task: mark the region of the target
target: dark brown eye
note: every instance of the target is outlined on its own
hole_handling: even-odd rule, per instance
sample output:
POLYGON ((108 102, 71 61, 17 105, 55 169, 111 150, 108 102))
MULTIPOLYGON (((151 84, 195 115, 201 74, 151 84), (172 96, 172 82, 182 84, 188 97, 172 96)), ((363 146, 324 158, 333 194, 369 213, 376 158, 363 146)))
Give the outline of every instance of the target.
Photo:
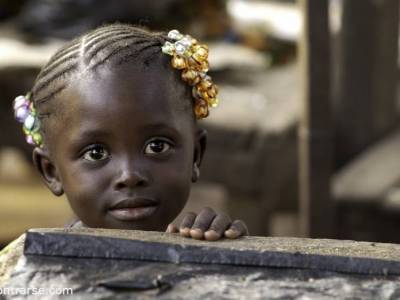
POLYGON ((144 151, 146 155, 147 154, 159 154, 167 152, 171 147, 169 143, 163 140, 156 140, 149 142, 146 146, 144 151))
POLYGON ((100 146, 95 146, 91 148, 84 152, 83 157, 85 160, 92 161, 100 161, 108 158, 109 157, 109 153, 104 147, 100 146))

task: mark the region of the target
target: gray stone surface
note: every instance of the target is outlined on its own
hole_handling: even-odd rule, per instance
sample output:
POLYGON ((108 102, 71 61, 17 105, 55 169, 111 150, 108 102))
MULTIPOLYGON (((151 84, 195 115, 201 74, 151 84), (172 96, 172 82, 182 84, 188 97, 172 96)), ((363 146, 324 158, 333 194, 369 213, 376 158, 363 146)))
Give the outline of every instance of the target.
MULTIPOLYGON (((400 261, 400 245, 362 243, 350 241, 279 238, 246 237, 233 241, 224 240, 213 243, 182 238, 176 235, 153 232, 88 229, 81 230, 47 229, 28 232, 25 247, 25 255, 21 256, 10 278, 2 288, 36 287, 53 288, 68 287, 74 290, 74 299, 213 299, 395 299, 400 296, 400 282, 398 276, 366 275, 336 272, 318 269, 318 265, 311 265, 305 268, 288 268, 291 259, 317 255, 324 256, 326 261, 335 264, 337 258, 362 258, 361 263, 374 260, 379 263, 391 261, 394 265, 400 261), (281 259, 280 267, 235 265, 248 254, 260 257, 272 252, 279 254, 273 259, 281 259), (179 249, 204 259, 198 263, 155 261, 166 253, 176 257, 179 249), (221 254, 215 264, 208 261, 214 250, 221 254), (234 258, 238 259, 230 264, 221 264, 221 261, 234 258), (153 261, 143 260, 152 256, 153 261), (127 256, 117 258, 121 253, 127 256)), ((28 299, 54 299, 58 297, 40 295, 28 299)))
MULTIPOLYGON (((19 262, 14 276, 5 287, 21 287, 28 286, 23 282, 29 282, 29 287, 69 287, 74 290, 73 299, 229 299, 360 299, 397 299, 400 295, 400 286, 397 277, 356 276, 329 272, 313 272, 309 270, 293 269, 280 269, 252 268, 212 265, 177 264, 115 260, 90 259, 90 260, 67 258, 61 259, 54 257, 30 257, 19 262)), ((59 298, 54 296, 24 297, 30 299, 55 299, 59 298)), ((59 297, 63 299, 68 297, 59 297)))
MULTIPOLYGON (((251 236, 245 237, 235 240, 224 239, 219 241, 210 242, 184 238, 176 234, 172 234, 147 231, 82 228, 77 229, 71 228, 59 229, 33 229, 27 232, 27 239, 31 239, 32 243, 38 241, 37 246, 42 248, 45 256, 48 244, 53 241, 55 246, 60 244, 64 238, 68 238, 68 236, 82 236, 88 240, 95 242, 96 239, 90 240, 91 237, 116 238, 126 241, 138 241, 146 243, 159 243, 163 245, 175 245, 184 249, 188 247, 193 247, 193 249, 200 249, 204 246, 206 250, 215 249, 228 251, 250 251, 261 256, 267 253, 288 253, 297 256, 317 255, 324 256, 329 260, 333 257, 354 258, 352 259, 361 258, 379 261, 383 263, 388 262, 394 265, 400 262, 400 245, 395 244, 383 243, 360 242, 344 240, 271 237, 261 237, 251 236)), ((73 252, 74 245, 71 245, 67 248, 60 247, 57 254, 67 256, 69 251, 75 256, 79 256, 79 247, 76 247, 76 253, 73 252)), ((111 243, 107 245, 109 249, 116 250, 119 248, 111 243)), ((33 246, 30 254, 40 254, 39 250, 35 250, 33 246)), ((89 253, 96 253, 96 248, 92 245, 89 253)), ((100 250, 99 258, 106 255, 100 250)), ((310 266, 310 268, 318 269, 318 266, 310 266)), ((25 251, 29 248, 26 242, 25 251)), ((289 265, 285 266, 282 262, 283 267, 292 267, 289 265)), ((400 274, 400 269, 394 272, 400 274)), ((335 271, 344 271, 339 268, 335 271)), ((350 271, 350 273, 355 273, 358 271, 350 271)), ((133 260, 139 257, 132 257, 133 260)), ((384 273, 388 273, 387 269, 384 273)))

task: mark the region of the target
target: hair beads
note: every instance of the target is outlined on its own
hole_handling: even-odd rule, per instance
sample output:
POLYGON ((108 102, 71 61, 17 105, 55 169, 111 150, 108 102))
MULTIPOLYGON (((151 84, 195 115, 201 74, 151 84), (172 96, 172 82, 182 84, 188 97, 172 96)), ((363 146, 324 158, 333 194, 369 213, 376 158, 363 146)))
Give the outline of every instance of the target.
POLYGON ((33 102, 30 101, 30 93, 25 96, 19 96, 15 98, 13 108, 14 106, 15 119, 16 117, 17 121, 23 124, 23 132, 25 133, 27 142, 32 145, 41 146, 42 142, 42 137, 40 133, 40 120, 38 119, 36 110, 34 107, 33 102))
POLYGON ((211 78, 207 73, 209 69, 208 56, 208 45, 198 44, 197 40, 188 35, 182 35, 178 30, 173 30, 168 33, 168 38, 175 41, 174 43, 167 41, 162 47, 162 52, 168 55, 172 56, 171 65, 176 69, 182 70, 181 78, 192 87, 192 95, 194 99, 194 112, 198 120, 206 117, 209 115, 209 107, 214 107, 218 105, 217 95, 218 91, 217 86, 212 82, 211 78))

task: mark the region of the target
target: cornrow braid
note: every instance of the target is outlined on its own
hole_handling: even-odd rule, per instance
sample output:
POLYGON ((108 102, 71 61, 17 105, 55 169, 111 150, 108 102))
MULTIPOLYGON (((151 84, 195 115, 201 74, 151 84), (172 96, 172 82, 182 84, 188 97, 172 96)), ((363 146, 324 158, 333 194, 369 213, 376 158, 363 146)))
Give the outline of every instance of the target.
POLYGON ((98 34, 92 37, 93 38, 86 37, 85 50, 88 51, 94 46, 97 44, 99 40, 103 40, 111 36, 120 35, 132 34, 131 31, 127 30, 123 30, 116 33, 114 32, 116 31, 107 32, 103 34, 98 34))
POLYGON ((154 58, 156 54, 163 55, 160 48, 168 39, 163 33, 152 33, 140 28, 131 25, 123 24, 115 24, 101 27, 73 40, 53 55, 47 64, 43 67, 36 80, 32 92, 32 100, 39 111, 39 117, 41 111, 40 106, 57 97, 69 84, 68 79, 76 72, 83 69, 94 70, 108 61, 114 60, 117 65, 139 57, 143 58, 143 62, 147 64, 154 58))
POLYGON ((65 64, 65 63, 74 59, 77 59, 79 55, 79 51, 74 51, 64 56, 59 58, 60 59, 56 60, 50 65, 44 69, 42 70, 41 77, 44 77, 50 73, 58 67, 65 64))
POLYGON ((141 40, 133 42, 127 45, 121 45, 123 46, 116 45, 116 47, 112 47, 115 45, 110 45, 111 50, 106 56, 95 63, 89 66, 90 69, 95 69, 103 64, 107 61, 114 57, 119 55, 119 61, 125 61, 129 58, 135 58, 139 56, 140 52, 139 51, 143 51, 148 48, 151 47, 158 45, 158 43, 151 43, 147 41, 139 41, 141 40), (130 52, 129 50, 132 45, 136 46, 140 50, 136 52, 130 52))
POLYGON ((75 40, 74 41, 68 44, 61 50, 54 54, 47 64, 48 66, 52 64, 53 62, 61 57, 64 57, 65 55, 66 54, 72 52, 77 49, 79 49, 80 44, 79 41, 75 40))
POLYGON ((137 38, 138 37, 131 33, 114 34, 112 35, 106 36, 99 41, 97 44, 91 45, 90 49, 90 51, 88 47, 85 47, 86 55, 85 59, 90 62, 94 56, 101 51, 109 47, 114 44, 118 45, 121 41, 133 39, 137 38))

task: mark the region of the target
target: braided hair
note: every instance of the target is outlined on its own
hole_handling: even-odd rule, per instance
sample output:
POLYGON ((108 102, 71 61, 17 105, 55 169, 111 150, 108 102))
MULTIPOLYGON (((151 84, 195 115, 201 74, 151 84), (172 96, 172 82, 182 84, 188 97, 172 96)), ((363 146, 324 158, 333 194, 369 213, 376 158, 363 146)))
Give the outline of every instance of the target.
POLYGON ((23 129, 28 143, 38 146, 42 146, 42 136, 45 132, 45 127, 41 126, 42 121, 55 111, 59 107, 47 106, 42 108, 42 105, 54 98, 71 84, 73 75, 85 72, 94 72, 102 65, 110 64, 114 67, 135 60, 147 66, 153 61, 157 61, 163 57, 166 63, 165 55, 171 56, 170 64, 173 68, 181 71, 180 78, 187 83, 186 88, 188 96, 192 101, 182 101, 183 110, 190 108, 194 119, 201 119, 207 117, 209 113, 209 107, 214 107, 218 105, 218 88, 207 73, 209 69, 208 56, 208 46, 197 42, 198 41, 189 35, 182 35, 178 30, 171 30, 167 34, 150 32, 134 26, 125 24, 115 24, 101 27, 72 40, 52 56, 48 63, 44 66, 36 79, 32 91, 24 96, 18 96, 14 101, 14 111, 16 119, 23 124, 23 129))
POLYGON ((40 107, 45 103, 51 100, 68 87, 68 80, 73 74, 83 70, 95 71, 99 67, 108 62, 118 65, 126 63, 138 58, 147 66, 155 57, 164 55, 161 51, 161 46, 169 39, 165 34, 150 32, 146 30, 132 25, 122 24, 115 24, 101 27, 85 34, 73 40, 67 44, 52 56, 48 63, 44 66, 37 77, 31 93, 31 99, 38 110, 38 116, 41 120, 49 116, 49 113, 45 113, 40 107))

